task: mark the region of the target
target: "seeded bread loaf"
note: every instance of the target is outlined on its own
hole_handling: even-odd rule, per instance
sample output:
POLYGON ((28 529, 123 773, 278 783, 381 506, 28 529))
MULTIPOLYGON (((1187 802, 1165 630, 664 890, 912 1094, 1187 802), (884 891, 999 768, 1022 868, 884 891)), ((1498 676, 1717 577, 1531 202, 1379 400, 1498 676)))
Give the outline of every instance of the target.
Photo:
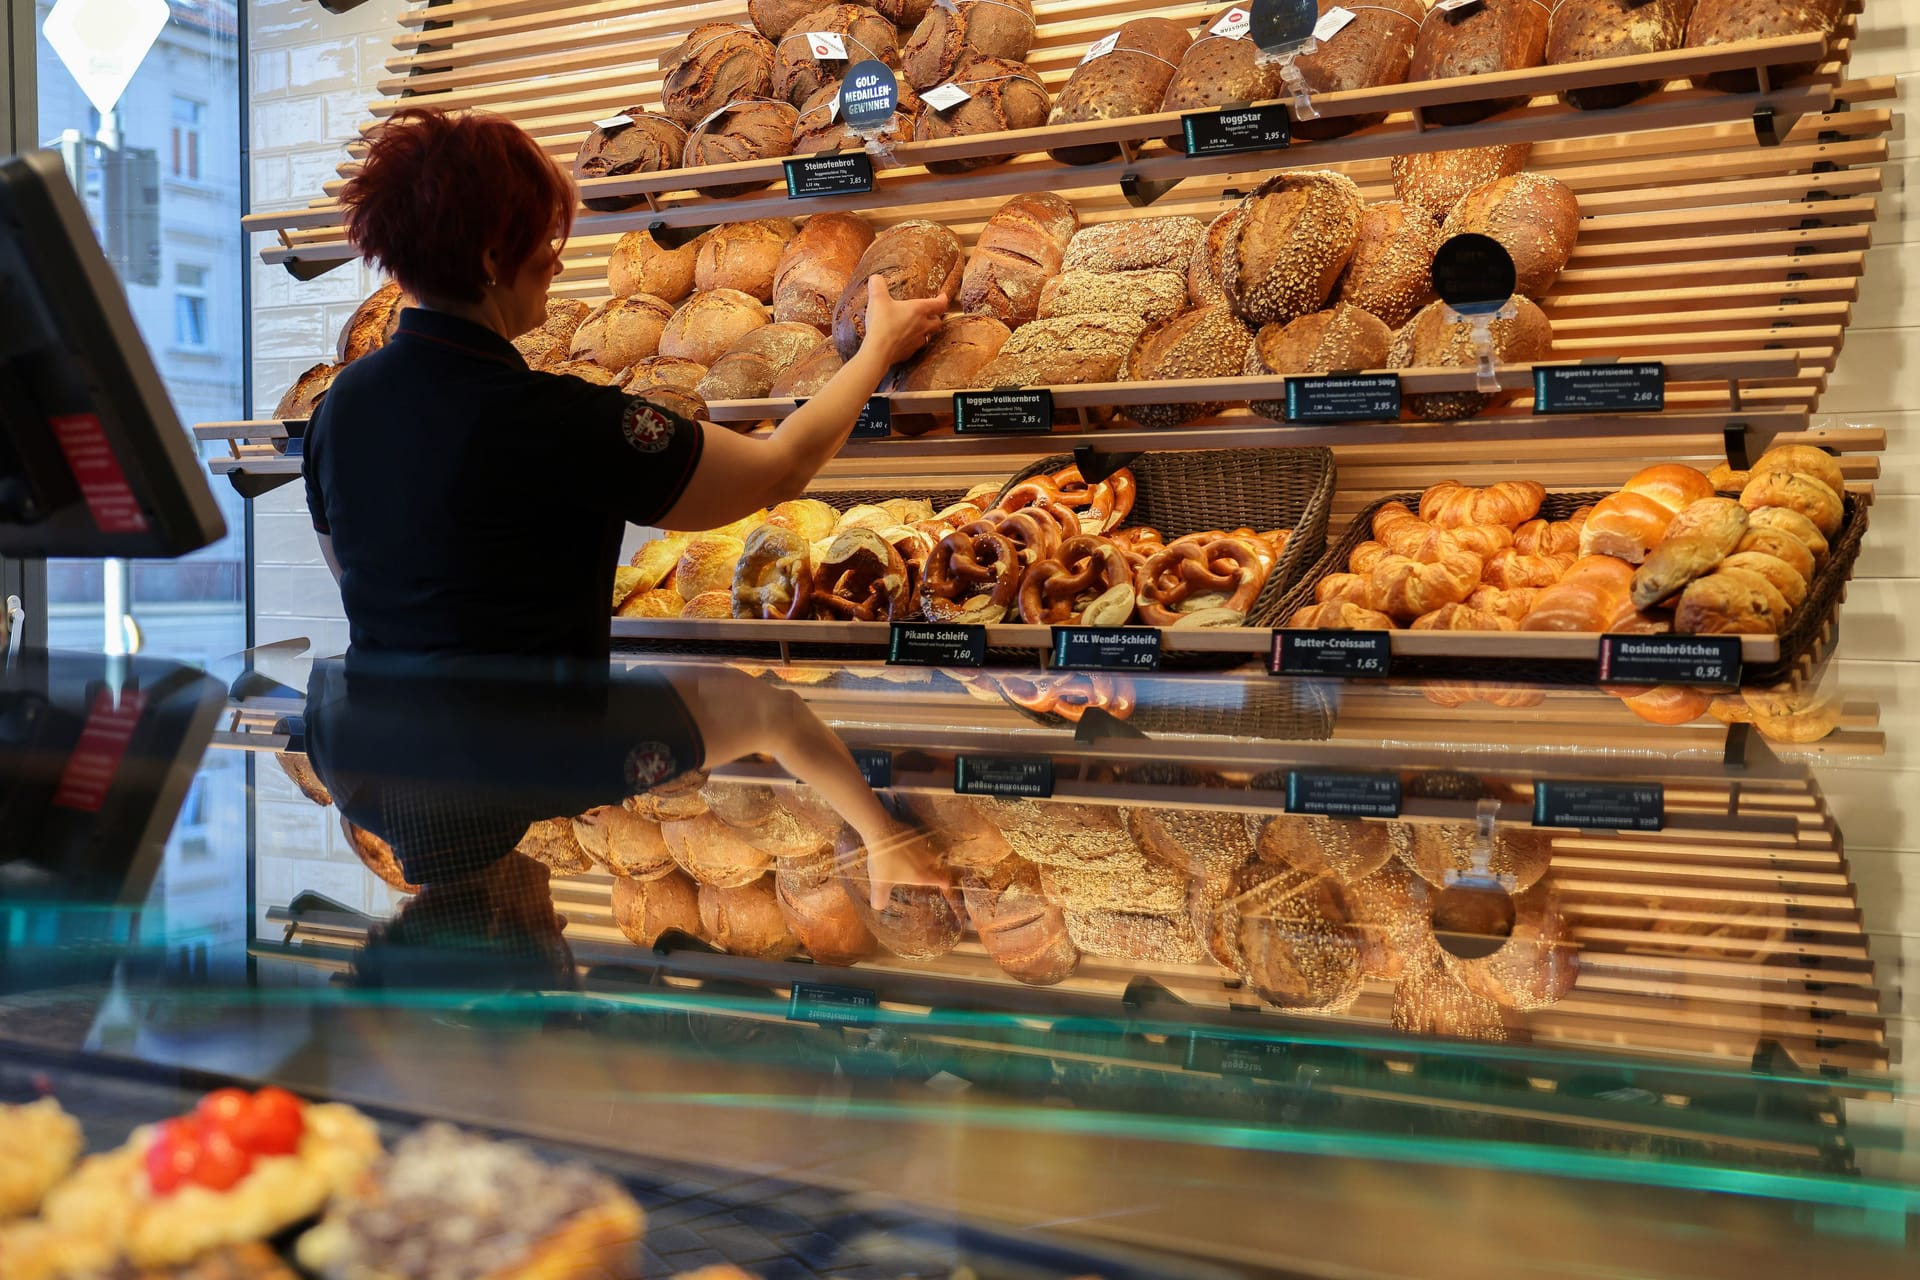
MULTIPOLYGON (((1048 122, 1055 126, 1080 122, 1117 119, 1157 112, 1193 38, 1187 28, 1166 18, 1148 17, 1125 22, 1114 34, 1117 38, 1108 52, 1078 65, 1054 105, 1048 122)), ((1094 164, 1119 155, 1116 144, 1100 143, 1052 148, 1049 153, 1055 160, 1070 164, 1094 164)))
POLYGON ((793 323, 775 323, 756 328, 737 341, 711 368, 694 389, 705 401, 760 398, 767 395, 775 379, 808 355, 826 339, 821 332, 809 325, 793 323))
POLYGON ((1398 328, 1435 297, 1431 274, 1432 259, 1445 237, 1429 217, 1397 200, 1368 206, 1362 213, 1354 254, 1336 286, 1336 296, 1377 316, 1389 328, 1398 328))
MULTIPOLYGON (((1263 325, 1249 346, 1243 371, 1250 376, 1276 376, 1320 374, 1388 367, 1393 333, 1378 317, 1357 306, 1343 302, 1330 309, 1303 316, 1283 325, 1263 325)), ((1255 400, 1249 405, 1254 413, 1280 422, 1285 419, 1285 401, 1255 400)))
POLYGON ((1146 328, 1146 322, 1132 315, 1109 314, 1074 316, 1030 322, 1012 334, 996 357, 979 372, 973 385, 986 388, 1117 381, 1127 356, 1146 328))
POLYGON ((1195 247, 1207 230, 1197 218, 1176 215, 1125 219, 1083 227, 1073 236, 1063 260, 1063 270, 1114 271, 1147 270, 1181 270, 1189 264, 1195 247))
MULTIPOLYGON (((1141 335, 1124 366, 1127 381, 1233 377, 1241 372, 1251 344, 1251 333, 1224 302, 1190 308, 1151 326, 1141 335)), ((1226 407, 1224 402, 1128 406, 1123 412, 1140 426, 1150 429, 1169 429, 1219 412, 1226 407)))
POLYGON ((1441 241, 1462 233, 1477 233, 1496 239, 1512 256, 1516 273, 1515 293, 1536 299, 1544 296, 1571 257, 1580 225, 1579 203, 1571 188, 1551 177, 1533 172, 1522 172, 1499 179, 1467 195, 1455 205, 1441 228, 1441 241))
MULTIPOLYGON (((929 107, 916 123, 915 140, 932 141, 1036 128, 1046 122, 1052 100, 1042 79, 1023 64, 976 54, 966 55, 948 81, 969 93, 969 99, 944 110, 929 107)), ((957 174, 1011 160, 1017 152, 957 159, 927 161, 925 167, 934 173, 957 174)))
POLYGON ((906 80, 923 92, 949 80, 969 53, 1021 63, 1031 48, 1037 27, 1029 0, 960 0, 954 8, 930 4, 901 52, 906 80))
POLYGON ((835 308, 832 335, 843 358, 851 359, 864 339, 869 277, 878 274, 886 280, 891 295, 898 299, 925 299, 944 293, 950 300, 957 290, 962 266, 962 251, 957 236, 943 225, 923 220, 910 220, 881 231, 861 256, 835 308))
MULTIPOLYGON (((1725 43, 1814 32, 1832 34, 1848 10, 1847 0, 1698 0, 1687 25, 1686 44, 1688 48, 1706 48, 1725 43)), ((1757 90, 1757 77, 1750 71, 1739 70, 1710 74, 1697 78, 1695 84, 1724 92, 1745 93, 1757 90)), ((1818 67, 1816 62, 1767 67, 1769 82, 1777 86, 1810 74, 1818 67)))
POLYGON ((1358 187, 1346 176, 1330 171, 1294 171, 1270 177, 1244 199, 1225 235, 1221 263, 1222 282, 1228 301, 1243 320, 1254 325, 1286 321, 1321 308, 1355 250, 1363 203, 1358 187))
POLYGON ((696 239, 676 248, 667 248, 658 243, 646 230, 623 233, 610 256, 608 272, 609 290, 616 297, 637 293, 646 293, 677 304, 692 291, 700 241, 696 239))
MULTIPOLYGON (((1430 9, 1423 21, 1407 78, 1416 81, 1479 76, 1540 66, 1544 57, 1549 7, 1540 0, 1480 0, 1473 5, 1449 11, 1430 9)), ((1424 113, 1429 122, 1446 125, 1468 123, 1526 104, 1524 96, 1428 106, 1424 113)))
POLYGON ((611 299, 592 312, 573 333, 570 348, 571 359, 590 361, 611 373, 620 371, 638 360, 656 354, 662 333, 674 314, 672 305, 646 294, 634 294, 623 298, 611 299))
POLYGON ((784 98, 798 108, 823 86, 837 82, 849 67, 865 60, 876 60, 896 69, 899 65, 897 34, 893 24, 867 5, 837 4, 819 8, 797 20, 776 43, 772 75, 774 96, 784 98), (820 54, 808 37, 814 33, 839 34, 847 55, 845 59, 820 54))
MULTIPOLYGON (((1346 8, 1354 17, 1314 52, 1297 59, 1297 65, 1310 91, 1315 95, 1390 86, 1406 81, 1425 12, 1423 0, 1382 0, 1364 5, 1341 4, 1340 0, 1319 0, 1319 12, 1323 16, 1336 7, 1346 8)), ((1330 116, 1295 121, 1293 132, 1303 139, 1328 140, 1382 122, 1386 113, 1360 115, 1330 116)))
POLYGON ((710 367, 737 341, 751 331, 768 323, 767 311, 755 298, 737 291, 725 289, 692 294, 672 315, 660 337, 659 354, 680 357, 710 367))
POLYGON ((1396 199, 1429 215, 1437 223, 1443 221, 1454 205, 1468 193, 1526 167, 1531 145, 1523 143, 1500 146, 1463 149, 1395 156, 1390 164, 1396 199))
MULTIPOLYGON (((1396 369, 1416 367, 1472 368, 1478 363, 1468 322, 1448 323, 1443 302, 1429 305, 1395 335, 1389 366, 1396 369)), ((1531 363, 1551 356, 1552 332, 1544 313, 1527 298, 1515 297, 1516 316, 1493 321, 1492 330, 1496 358, 1502 363, 1531 363)), ((1514 398, 1511 390, 1492 393, 1464 391, 1406 395, 1405 406, 1416 418, 1437 421, 1471 416, 1514 398)))
MULTIPOLYGON (((1244 3, 1220 11, 1211 18, 1180 59, 1179 67, 1167 86, 1159 110, 1189 112, 1236 104, 1260 102, 1282 97, 1283 85, 1277 62, 1261 62, 1257 45, 1241 26, 1239 38, 1214 33, 1212 28, 1236 8, 1247 7, 1244 3)), ((1183 150, 1184 136, 1174 134, 1164 139, 1169 147, 1183 150)))
POLYGON ((831 329, 834 310, 861 257, 874 238, 872 227, 858 214, 835 212, 812 216, 786 245, 774 270, 772 300, 775 320, 808 323, 824 333, 831 329))
MULTIPOLYGON (((1601 59, 1665 52, 1681 47, 1695 0, 1558 0, 1551 14, 1545 58, 1548 65, 1567 65, 1601 59)), ((1652 80, 1565 90, 1559 95, 1565 103, 1579 109, 1604 109, 1622 106, 1659 88, 1662 81, 1652 80)))
MULTIPOLYGON (((604 128, 596 124, 577 151, 572 171, 576 181, 662 171, 681 167, 687 127, 669 116, 647 112, 639 107, 627 107, 617 114, 628 117, 629 122, 604 128)), ((633 208, 645 202, 644 196, 594 196, 583 193, 582 204, 595 211, 612 212, 633 208)))
POLYGON ((1221 258, 1236 208, 1229 208, 1214 218, 1195 245, 1186 269, 1190 304, 1198 306, 1208 302, 1224 300, 1225 294, 1221 279, 1221 258))
POLYGON ((1055 194, 1043 192, 1015 196, 1000 207, 982 228, 963 274, 957 304, 969 313, 994 317, 1008 326, 1018 326, 1035 318, 1043 286, 1060 272, 1066 249, 1079 227, 1079 216, 1070 203, 1055 194))
MULTIPOLYGON (((799 111, 788 103, 755 98, 736 103, 718 111, 691 132, 684 156, 689 167, 733 163, 784 156, 791 154, 793 133, 799 111)), ((746 194, 769 185, 765 180, 703 187, 709 196, 724 197, 746 194)))
POLYGON ((1165 269, 1117 272, 1068 271, 1048 281, 1041 294, 1038 313, 1041 319, 1088 313, 1120 313, 1137 315, 1151 324, 1166 320, 1187 308, 1187 287, 1184 273, 1165 269))
POLYGON ((695 287, 703 291, 726 288, 746 293, 765 303, 771 302, 775 269, 786 246, 794 239, 797 230, 791 220, 776 218, 722 224, 704 237, 696 256, 695 287))
POLYGON ((774 45, 754 30, 732 23, 715 22, 695 26, 681 42, 661 58, 662 111, 690 129, 730 102, 767 97, 771 93, 774 45))

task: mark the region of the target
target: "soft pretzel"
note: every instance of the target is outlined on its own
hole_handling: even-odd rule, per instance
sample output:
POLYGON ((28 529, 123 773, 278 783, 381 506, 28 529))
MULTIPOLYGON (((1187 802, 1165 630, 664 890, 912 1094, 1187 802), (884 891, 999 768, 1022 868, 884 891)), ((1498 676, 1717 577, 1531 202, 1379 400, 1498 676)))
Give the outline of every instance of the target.
POLYGON ((1384 614, 1359 604, 1339 601, 1302 607, 1289 616, 1284 626, 1293 629, 1353 629, 1386 630, 1397 629, 1394 621, 1384 614))
POLYGON ((1012 512, 1028 506, 1061 501, 1061 492, 1058 483, 1050 476, 1042 475, 1030 478, 1012 487, 993 507, 994 511, 1005 513, 1012 512))
POLYGON ((747 537, 732 580, 732 617, 793 620, 811 616, 812 588, 809 543, 799 532, 769 523, 753 530, 747 537))
POLYGON ((1106 609, 1118 610, 1120 601, 1105 599, 1110 592, 1123 588, 1129 595, 1127 614, 1132 612, 1131 598, 1137 589, 1133 583, 1133 568, 1124 552, 1110 540, 1093 535, 1080 535, 1062 544, 1055 557, 1043 560, 1028 568, 1022 580, 1019 596, 1020 617, 1029 624, 1073 625, 1081 622, 1088 606, 1099 599, 1106 609))
POLYGON ((1136 704, 1136 694, 1132 682, 1124 677, 1101 674, 1076 674, 1045 674, 1033 676, 999 675, 995 677, 1007 700, 1024 709, 1040 714, 1055 714, 1074 723, 1079 723, 1087 709, 1097 707, 1120 719, 1129 718, 1136 704))
POLYGON ((1431 561, 1421 561, 1402 556, 1388 555, 1376 565, 1371 575, 1371 607, 1404 623, 1448 604, 1463 602, 1480 583, 1483 561, 1471 552, 1452 549, 1431 561))
POLYGON ((1579 508, 1564 520, 1551 521, 1537 517, 1522 524, 1513 531, 1512 544, 1515 549, 1525 554, 1536 555, 1578 554, 1581 532, 1593 507, 1588 505, 1579 508))
POLYGON ((1546 495, 1544 487, 1532 481, 1503 481, 1484 488, 1472 488, 1453 481, 1445 481, 1428 489, 1421 497, 1418 512, 1419 517, 1445 528, 1467 525, 1499 524, 1511 529, 1535 517, 1546 495))
POLYGON ((1178 622, 1181 614, 1211 607, 1223 607, 1246 615, 1258 597, 1266 577, 1259 552, 1249 541, 1223 537, 1211 541, 1183 540, 1150 556, 1136 579, 1141 617, 1151 625, 1166 627, 1178 622))
POLYGON ((1136 526, 1129 528, 1119 529, 1108 536, 1125 550, 1143 552, 1165 545, 1165 538, 1160 530, 1147 526, 1136 526))
POLYGON ((1486 563, 1483 575, 1486 584, 1503 589, 1524 587, 1541 588, 1553 585, 1575 561, 1575 554, 1527 554, 1510 547, 1494 554, 1486 563))
POLYGON ((915 525, 900 525, 880 531, 880 536, 900 555, 908 572, 908 600, 916 600, 926 560, 945 533, 937 536, 915 525))
POLYGON ((982 624, 1001 621, 1017 601, 1022 568, 1021 553, 1007 537, 992 531, 976 532, 978 524, 945 537, 929 556, 923 575, 920 596, 921 609, 930 621, 945 623, 982 624))
POLYGON ((1022 565, 1030 565, 1051 557, 1057 550, 1063 538, 1060 528, 1042 508, 1030 508, 1010 513, 996 514, 962 527, 958 532, 975 536, 985 533, 994 533, 1010 541, 1018 553, 1022 565))
POLYGON ((1077 465, 1070 464, 1049 477, 1056 490, 1055 500, 1076 511, 1083 532, 1103 533, 1118 527, 1132 510, 1137 494, 1136 480, 1130 469, 1122 468, 1106 480, 1090 485, 1084 480, 1077 465))
POLYGON ((813 594, 817 610, 831 618, 859 621, 899 620, 907 616, 912 601, 908 593, 908 571, 900 555, 877 531, 854 527, 834 537, 813 572, 813 594))

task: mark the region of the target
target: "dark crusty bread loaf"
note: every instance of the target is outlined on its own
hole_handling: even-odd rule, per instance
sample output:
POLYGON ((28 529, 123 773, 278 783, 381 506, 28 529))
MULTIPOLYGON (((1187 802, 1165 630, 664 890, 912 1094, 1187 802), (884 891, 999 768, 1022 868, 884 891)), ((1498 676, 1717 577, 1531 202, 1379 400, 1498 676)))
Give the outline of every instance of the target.
POLYGON ((403 291, 397 281, 388 281, 366 298, 344 324, 338 336, 336 348, 339 363, 348 363, 384 345, 396 330, 402 310, 418 305, 417 301, 403 291))
POLYGON ((1431 277, 1431 262, 1444 237, 1429 217, 1397 200, 1368 206, 1362 213, 1355 251, 1336 287, 1336 296, 1377 316, 1389 328, 1398 328, 1436 296, 1431 277))
POLYGON ((695 287, 703 291, 722 288, 737 289, 766 304, 772 300, 775 269, 787 245, 796 237, 796 228, 790 219, 772 218, 723 224, 704 237, 696 256, 695 287))
POLYGON ((650 295, 633 294, 626 297, 610 299, 581 321, 572 335, 569 352, 572 359, 590 361, 611 372, 617 372, 639 360, 656 354, 661 335, 674 313, 672 305, 650 295))
MULTIPOLYGON (((1687 48, 1704 48, 1725 43, 1814 32, 1833 33, 1847 10, 1846 0, 1698 0, 1687 25, 1686 44, 1687 48)), ((1757 77, 1750 71, 1725 71, 1696 78, 1695 84, 1726 92, 1754 92, 1758 87, 1757 77)), ((1769 82, 1776 86, 1812 73, 1818 67, 1816 62, 1767 67, 1769 82)))
POLYGON ((732 290, 693 293, 674 313, 660 336, 659 353, 691 360, 710 367, 745 334, 768 323, 766 308, 749 295, 732 290))
POLYGON ((851 359, 864 339, 869 277, 878 274, 886 281, 891 296, 897 299, 926 299, 944 293, 951 299, 957 288, 962 266, 962 250, 957 236, 947 227, 926 220, 910 220, 882 230, 862 254, 836 305, 831 333, 843 358, 851 359))
POLYGON ((671 303, 681 302, 691 291, 701 238, 672 249, 661 245, 644 229, 622 234, 609 259, 608 274, 609 290, 615 297, 646 292, 671 303))
MULTIPOLYGON (((1407 78, 1413 81, 1479 76, 1540 66, 1544 57, 1549 8, 1539 0, 1480 0, 1476 4, 1447 12, 1431 8, 1424 19, 1407 78)), ((1523 96, 1429 106, 1424 113, 1435 124, 1464 124, 1526 104, 1523 96)))
POLYGON ((329 389, 334 378, 344 365, 323 363, 312 367, 302 373, 277 404, 272 416, 275 420, 296 421, 308 418, 329 389))
MULTIPOLYGON (((802 106, 796 125, 792 148, 795 155, 808 155, 839 150, 863 144, 847 125, 836 104, 842 83, 836 79, 815 91, 802 106)), ((902 82, 897 85, 898 93, 893 124, 877 135, 882 144, 892 146, 912 141, 918 119, 926 107, 912 87, 902 82)))
POLYGON ((1181 270, 1190 262, 1194 249, 1207 230, 1198 219, 1181 215, 1172 215, 1118 220, 1080 228, 1069 244, 1062 265, 1064 270, 1115 271, 1156 269, 1181 270))
MULTIPOLYGON (((681 167, 687 127, 668 116, 646 112, 640 107, 628 107, 621 111, 631 122, 604 128, 596 124, 578 149, 572 168, 576 181, 662 171, 681 167)), ((604 212, 623 211, 644 203, 644 196, 591 196, 583 193, 582 203, 590 209, 604 212)))
POLYGON ((776 45, 773 73, 773 93, 800 108, 821 87, 837 82, 850 66, 873 59, 895 68, 899 66, 898 36, 893 24, 867 5, 835 4, 818 8, 794 23, 776 45), (812 32, 840 34, 848 58, 818 56, 807 36, 812 32))
MULTIPOLYGON (((1231 377, 1241 373, 1253 336, 1224 301, 1188 309, 1147 328, 1128 356, 1124 369, 1127 381, 1231 377)), ((1224 402, 1129 405, 1123 413, 1141 426, 1150 429, 1168 429, 1217 413, 1226 406, 1224 402)))
POLYGON ((837 212, 811 216, 784 249, 774 271, 772 298, 775 321, 794 321, 810 324, 824 333, 831 329, 834 310, 860 258, 875 237, 871 226, 858 214, 837 212))
POLYGON ((764 97, 771 93, 774 45, 754 30, 732 23, 704 23, 693 28, 682 41, 661 58, 663 112, 691 129, 728 102, 764 97))
POLYGON ((1443 221, 1454 205, 1469 192, 1526 167, 1531 145, 1523 143, 1396 156, 1391 162, 1391 173, 1397 199, 1426 213, 1437 222, 1443 221))
POLYGON ((748 0, 747 6, 749 18, 762 35, 771 41, 779 41, 801 18, 820 8, 818 0, 748 0))
MULTIPOLYGON (((1117 119, 1157 112, 1193 38, 1187 28, 1166 18, 1148 17, 1125 22, 1118 30, 1116 44, 1104 55, 1079 64, 1060 93, 1048 119, 1055 126, 1080 122, 1117 119)), ((1100 143, 1050 148, 1049 155, 1067 164, 1094 164, 1120 154, 1116 144, 1100 143)))
POLYGON ((1126 358, 1146 327, 1146 322, 1135 316, 1118 314, 1095 314, 1032 321, 1015 332, 976 377, 974 385, 985 388, 1117 381, 1126 358))
MULTIPOLYGON (((1012 332, 1007 325, 989 315, 957 314, 944 318, 941 328, 915 358, 893 369, 884 387, 889 392, 949 391, 973 387, 981 370, 997 356, 1012 332)), ((912 414, 896 411, 893 416, 893 430, 902 435, 921 435, 951 423, 950 414, 912 414)))
POLYGON ((1076 314, 1103 313, 1134 314, 1154 324, 1170 318, 1187 307, 1187 285, 1184 272, 1162 270, 1099 272, 1078 270, 1066 272, 1049 280, 1041 295, 1038 316, 1043 319, 1076 314))
MULTIPOLYGON (((1448 323, 1444 303, 1430 304, 1395 335, 1388 366, 1396 369, 1420 367, 1473 367, 1478 363, 1469 322, 1448 323)), ((1514 298, 1517 314, 1511 318, 1494 320, 1492 328, 1496 358, 1502 363, 1530 363, 1550 357, 1552 349, 1551 325, 1536 304, 1523 297, 1514 298)), ((1417 418, 1434 421, 1468 417, 1513 398, 1514 392, 1461 391, 1406 395, 1405 408, 1417 418)))
MULTIPOLYGON (((928 108, 916 123, 915 140, 932 141, 1036 128, 1046 122, 1051 99, 1042 79, 1023 64, 976 54, 968 54, 948 81, 969 93, 970 98, 944 111, 928 108)), ((953 174, 1008 161, 1017 152, 967 158, 926 161, 925 168, 934 173, 953 174)))
POLYGON ((957 305, 966 312, 993 317, 1015 328, 1035 317, 1043 285, 1060 272, 1064 254, 1080 224, 1077 212, 1064 198, 1047 192, 1017 195, 1001 206, 982 228, 963 273, 957 305))
MULTIPOLYGON (((1329 40, 1321 43, 1315 52, 1298 58, 1296 63, 1310 91, 1315 95, 1396 85, 1406 80, 1425 13, 1423 0, 1380 0, 1364 5, 1342 5, 1339 0, 1319 0, 1319 13, 1323 16, 1336 7, 1345 8, 1355 16, 1329 40)), ((1315 140, 1331 139, 1382 122, 1386 113, 1362 114, 1296 120, 1293 131, 1298 137, 1315 140)))
POLYGON ((1461 198, 1440 228, 1442 241, 1464 232, 1482 234, 1499 241, 1513 258, 1516 274, 1515 293, 1536 299, 1544 296, 1572 255, 1580 224, 1579 201, 1569 186, 1543 174, 1525 171, 1504 177, 1461 198))
POLYGON ((1321 308, 1355 250, 1363 202, 1358 187, 1345 175, 1329 171, 1284 172, 1265 181, 1243 200, 1225 236, 1220 273, 1226 297, 1243 320, 1255 325, 1286 321, 1321 308))
MULTIPOLYGON (((1357 306, 1343 302, 1330 309, 1303 316, 1283 325, 1263 325, 1249 346, 1243 371, 1250 376, 1278 376, 1332 373, 1388 367, 1393 333, 1378 317, 1357 306)), ((1255 400, 1249 405, 1253 412, 1279 422, 1285 419, 1285 400, 1255 400)))
MULTIPOLYGON (((1545 60, 1548 65, 1566 65, 1595 60, 1671 51, 1682 46, 1695 0, 1557 0, 1550 19, 1545 60)), ((1659 88, 1662 81, 1650 80, 1564 90, 1559 97, 1577 109, 1605 109, 1624 105, 1659 88)))
POLYGON ((707 415, 706 403, 694 390, 707 371, 705 366, 683 358, 656 355, 639 361, 616 376, 613 385, 629 394, 646 400, 691 421, 704 421, 707 415))
POLYGON ((891 21, 904 34, 914 30, 932 5, 932 0, 876 0, 874 7, 891 21))
MULTIPOLYGON (((1214 107, 1271 100, 1282 96, 1283 84, 1277 61, 1260 61, 1260 51, 1243 26, 1239 38, 1213 33, 1211 28, 1241 3, 1214 14, 1180 59, 1179 68, 1167 85, 1159 110, 1189 112, 1214 107)), ((1184 149, 1184 137, 1176 134, 1165 138, 1168 147, 1184 149)))
POLYGON ((918 90, 928 90, 950 79, 966 55, 977 54, 1018 63, 1026 59, 1037 28, 1029 0, 960 0, 954 9, 932 4, 915 27, 901 54, 907 80, 918 90))
MULTIPOLYGON (((791 154, 793 131, 799 112, 789 103, 753 98, 723 108, 691 131, 685 151, 686 164, 690 167, 742 162, 783 156, 791 154)), ((766 180, 706 186, 706 194, 717 197, 737 196, 767 187, 766 180)))
POLYGON ((824 335, 812 326, 798 323, 774 323, 756 328, 737 341, 711 368, 694 389, 705 401, 760 398, 767 395, 777 377, 806 357, 825 340, 824 335))
POLYGON ((1221 279, 1221 257, 1237 206, 1223 211, 1208 225, 1204 234, 1195 245, 1187 266, 1188 293, 1190 303, 1197 306, 1212 301, 1224 300, 1225 294, 1221 279))
POLYGON ((833 343, 828 340, 777 377, 768 392, 768 396, 806 398, 817 394, 840 369, 844 363, 833 343))

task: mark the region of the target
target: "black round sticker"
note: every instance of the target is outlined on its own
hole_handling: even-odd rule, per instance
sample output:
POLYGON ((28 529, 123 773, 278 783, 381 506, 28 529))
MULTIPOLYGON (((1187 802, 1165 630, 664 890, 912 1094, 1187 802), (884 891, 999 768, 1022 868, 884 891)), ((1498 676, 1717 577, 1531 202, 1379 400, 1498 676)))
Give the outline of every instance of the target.
POLYGON ((866 60, 855 64, 846 74, 841 85, 841 113, 847 126, 855 130, 883 128, 895 113, 898 101, 898 87, 894 72, 878 60, 866 60))
POLYGON ((1491 237, 1475 233, 1464 233, 1450 237, 1440 247, 1433 260, 1432 279, 1438 295, 1458 312, 1496 311, 1511 298, 1517 280, 1512 258, 1502 245, 1491 237))
POLYGON ((1319 15, 1317 0, 1251 0, 1249 34, 1257 47, 1263 50, 1278 52, 1300 45, 1312 37, 1319 15))

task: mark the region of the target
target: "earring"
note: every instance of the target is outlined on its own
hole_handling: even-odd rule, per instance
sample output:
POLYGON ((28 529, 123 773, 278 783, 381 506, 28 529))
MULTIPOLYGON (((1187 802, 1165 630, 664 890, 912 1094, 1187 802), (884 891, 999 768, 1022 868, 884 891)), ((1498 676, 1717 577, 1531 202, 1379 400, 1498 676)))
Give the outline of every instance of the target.
POLYGON ((486 279, 485 285, 489 288, 497 287, 497 282, 494 277, 490 276, 486 279))

